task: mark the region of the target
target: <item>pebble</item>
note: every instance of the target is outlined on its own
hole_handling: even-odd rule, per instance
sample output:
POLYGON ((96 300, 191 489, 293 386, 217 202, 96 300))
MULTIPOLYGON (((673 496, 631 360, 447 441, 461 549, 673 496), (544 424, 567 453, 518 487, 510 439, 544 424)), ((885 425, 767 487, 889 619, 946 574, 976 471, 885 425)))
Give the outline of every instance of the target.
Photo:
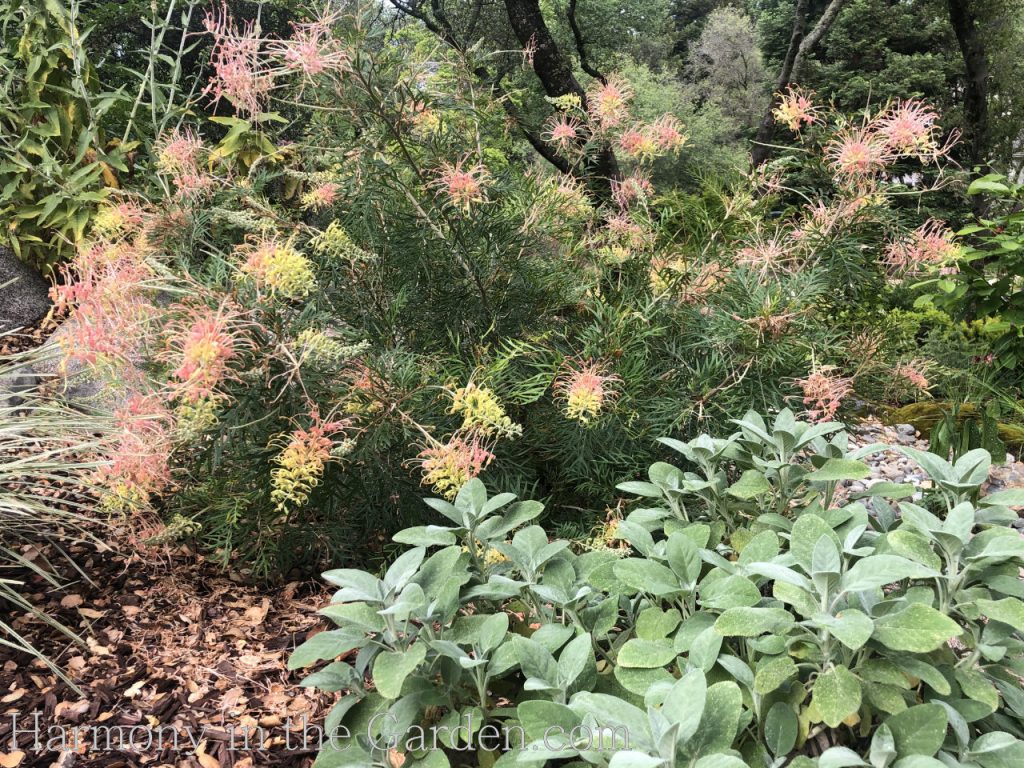
MULTIPOLYGON (((867 478, 851 483, 847 490, 852 493, 861 492, 878 482, 907 483, 926 488, 932 484, 918 465, 896 449, 871 454, 862 460, 871 468, 872 474, 867 478)), ((873 443, 883 443, 895 446, 909 446, 927 452, 929 445, 911 424, 885 425, 875 418, 869 418, 849 428, 850 435, 849 446, 851 451, 873 443)), ((1007 488, 1024 487, 1024 462, 1019 462, 1013 454, 1007 454, 1005 463, 992 466, 985 492, 990 493, 1007 488)), ((922 493, 917 491, 912 498, 919 501, 922 493)))

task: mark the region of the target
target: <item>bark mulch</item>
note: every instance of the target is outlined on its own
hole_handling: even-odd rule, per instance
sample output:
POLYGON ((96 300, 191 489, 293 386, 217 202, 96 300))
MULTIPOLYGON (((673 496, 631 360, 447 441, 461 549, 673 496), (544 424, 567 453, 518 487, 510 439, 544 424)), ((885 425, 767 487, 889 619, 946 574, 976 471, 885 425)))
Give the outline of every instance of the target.
MULTIPOLYGON (((38 619, 0 603, 0 617, 67 672, 85 695, 79 695, 38 659, 0 647, 0 768, 43 766, 242 768, 269 766, 295 768, 311 765, 317 751, 316 730, 336 697, 296 685, 305 673, 287 671, 286 662, 293 648, 326 626, 314 611, 326 604, 330 596, 318 582, 292 582, 276 588, 255 586, 182 547, 121 554, 79 543, 69 554, 93 583, 80 578, 59 592, 31 571, 14 576, 28 583, 29 600, 82 636, 79 645, 38 619), (303 746, 303 723, 309 726, 303 746), (171 732, 178 732, 177 750, 171 732)), ((39 563, 58 562, 39 551, 39 563)))

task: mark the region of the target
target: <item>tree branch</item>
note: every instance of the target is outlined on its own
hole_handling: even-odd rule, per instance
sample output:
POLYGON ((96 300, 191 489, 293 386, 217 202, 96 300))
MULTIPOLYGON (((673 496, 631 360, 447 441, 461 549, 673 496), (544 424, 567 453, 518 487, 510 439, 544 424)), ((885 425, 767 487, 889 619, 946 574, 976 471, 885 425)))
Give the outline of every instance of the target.
POLYGON ((587 58, 583 36, 576 18, 576 10, 577 0, 569 0, 567 15, 570 28, 574 37, 575 45, 583 71, 605 84, 607 83, 606 77, 598 70, 590 64, 587 58))
POLYGON ((768 160, 772 151, 771 142, 775 128, 774 110, 779 104, 780 94, 796 80, 807 56, 823 39, 849 0, 832 0, 810 32, 806 32, 809 0, 797 0, 791 37, 779 76, 769 106, 764 115, 755 137, 751 155, 753 164, 756 168, 768 160))

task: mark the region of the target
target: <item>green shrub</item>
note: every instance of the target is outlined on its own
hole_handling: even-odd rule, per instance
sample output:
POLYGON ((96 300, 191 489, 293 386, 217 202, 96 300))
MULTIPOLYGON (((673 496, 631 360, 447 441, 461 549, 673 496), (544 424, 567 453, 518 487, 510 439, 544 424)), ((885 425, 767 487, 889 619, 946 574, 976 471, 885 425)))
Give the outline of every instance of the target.
POLYGON ((21 3, 6 4, 0 20, 3 29, 0 52, 0 141, 4 157, 0 167, 0 217, 6 241, 21 260, 47 271, 74 252, 75 246, 83 240, 97 204, 107 196, 105 188, 118 186, 117 171, 128 172, 124 157, 132 145, 106 139, 101 127, 102 116, 120 98, 117 93, 101 93, 95 72, 84 53, 83 35, 77 27, 77 2, 67 8, 58 0, 27 0, 21 3))
POLYGON ((877 444, 849 453, 840 423, 801 424, 786 410, 770 423, 750 412, 727 440, 704 435, 686 443, 668 441, 691 469, 653 464, 648 480, 621 486, 644 497, 602 546, 577 547, 535 525, 542 505, 503 494, 489 497, 479 480, 466 484, 453 503, 430 498, 437 523, 400 532, 394 540, 410 546, 381 576, 355 569, 330 570, 323 577, 340 589, 321 613, 337 625, 296 649, 289 663, 295 669, 344 656, 307 677, 302 684, 345 693, 326 719, 326 730, 346 737, 322 750, 316 765, 475 765, 546 764, 632 766, 958 766, 1009 767, 1024 759, 1024 703, 1019 692, 1024 614, 1019 568, 1024 559, 1024 540, 1010 526, 1024 494, 1015 490, 982 496, 990 456, 975 450, 952 465, 933 455, 901 447, 933 480, 931 489, 882 482, 842 499, 841 484, 869 473, 861 458, 886 447, 877 444), (480 740, 487 725, 521 737, 508 752, 480 740), (609 728, 604 750, 584 748, 584 735, 609 728), (438 726, 443 751, 421 751, 432 743, 432 726, 438 726), (453 730, 472 720, 474 735, 453 730))

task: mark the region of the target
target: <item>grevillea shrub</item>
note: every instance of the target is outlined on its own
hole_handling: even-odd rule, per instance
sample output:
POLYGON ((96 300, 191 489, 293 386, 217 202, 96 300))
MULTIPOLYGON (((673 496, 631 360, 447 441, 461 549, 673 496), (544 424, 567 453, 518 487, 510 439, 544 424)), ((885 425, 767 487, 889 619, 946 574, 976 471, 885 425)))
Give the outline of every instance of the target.
POLYGON ((548 499, 556 514, 583 529, 602 517, 618 478, 658 458, 654 435, 688 436, 750 406, 794 407, 827 421, 865 381, 892 381, 891 366, 907 366, 897 385, 912 393, 931 381, 861 324, 834 320, 853 305, 883 302, 886 292, 949 253, 937 224, 915 232, 891 202, 941 185, 945 146, 933 112, 915 101, 889 104, 853 122, 791 94, 781 108, 798 111, 806 146, 750 179, 696 199, 655 189, 649 177, 656 158, 686 152, 684 127, 671 118, 634 119, 630 83, 619 77, 590 85, 586 98, 555 98, 544 136, 572 167, 564 176, 539 167, 508 121, 502 98, 480 88, 468 64, 410 25, 395 32, 373 12, 325 13, 298 24, 290 38, 267 38, 219 10, 206 18, 213 54, 205 104, 228 114, 166 132, 138 174, 149 181, 147 195, 121 194, 102 209, 58 293, 78 317, 67 352, 122 379, 131 374, 138 395, 125 409, 126 450, 102 477, 115 511, 151 503, 200 527, 200 541, 226 558, 238 550, 262 576, 356 554, 353 548, 422 517, 422 484, 451 500, 470 479, 548 499), (618 156, 621 176, 595 180, 586 172, 610 146, 618 156), (894 167, 917 170, 914 184, 892 179, 894 167), (125 363, 142 358, 144 374, 125 363))
POLYGON ((725 440, 702 435, 686 443, 666 439, 684 466, 652 464, 648 481, 621 485, 643 501, 588 546, 552 538, 537 522, 543 506, 505 494, 489 496, 479 479, 466 483, 453 502, 428 498, 435 522, 394 536, 406 549, 379 575, 356 569, 329 570, 323 577, 339 589, 321 614, 336 624, 296 649, 289 662, 295 669, 330 660, 302 683, 342 694, 322 726, 335 740, 324 742, 316 766, 499 765, 695 766, 701 768, 870 766, 874 768, 1007 767, 1024 762, 1024 704, 1020 690, 1024 605, 1019 570, 1024 560, 1024 539, 1011 527, 1024 494, 1016 490, 984 495, 990 456, 977 450, 951 465, 935 455, 899 448, 931 478, 927 487, 881 483, 851 494, 846 481, 866 477, 865 455, 887 448, 876 444, 850 454, 841 424, 799 422, 788 409, 769 421, 749 412, 725 440))

